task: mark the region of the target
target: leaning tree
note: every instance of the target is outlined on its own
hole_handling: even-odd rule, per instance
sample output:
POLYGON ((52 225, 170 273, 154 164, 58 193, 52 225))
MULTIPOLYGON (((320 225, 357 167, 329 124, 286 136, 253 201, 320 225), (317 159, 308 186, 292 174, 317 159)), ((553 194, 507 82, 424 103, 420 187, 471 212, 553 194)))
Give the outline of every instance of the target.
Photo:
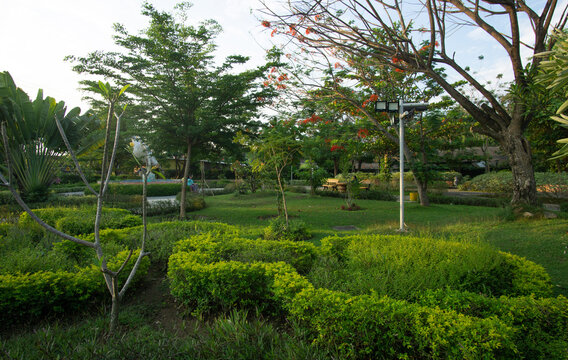
POLYGON ((548 0, 532 7, 522 0, 424 0, 420 2, 352 0, 288 1, 286 6, 276 9, 265 3, 261 14, 268 19, 263 23, 307 48, 325 50, 335 54, 339 52, 367 59, 370 65, 387 65, 399 71, 422 73, 435 81, 472 116, 476 122, 475 131, 494 139, 508 156, 514 179, 512 204, 536 204, 536 188, 530 145, 523 134, 535 116, 524 100, 529 95, 535 71, 542 59, 536 56, 525 62, 521 53, 540 53, 554 46, 554 39, 547 39, 551 28, 564 29, 568 18, 568 5, 553 26, 554 16, 558 7, 558 0, 548 0), (497 95, 462 63, 455 58, 455 49, 450 36, 463 26, 476 27, 487 35, 494 45, 501 47, 507 55, 513 78, 512 95, 505 100, 497 95), (474 89, 475 93, 473 98, 442 75, 435 69, 441 65, 474 89), (528 41, 522 25, 529 22, 531 35, 528 41))

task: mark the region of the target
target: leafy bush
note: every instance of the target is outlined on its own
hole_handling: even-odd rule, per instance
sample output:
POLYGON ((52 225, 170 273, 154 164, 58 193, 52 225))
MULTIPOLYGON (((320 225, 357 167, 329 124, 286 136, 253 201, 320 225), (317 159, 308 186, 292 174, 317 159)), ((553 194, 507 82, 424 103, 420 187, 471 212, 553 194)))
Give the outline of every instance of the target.
MULTIPOLYGON (((46 223, 64 232, 75 235, 92 233, 94 228, 95 213, 95 209, 91 208, 47 208, 33 210, 36 215, 46 223)), ((140 225, 142 222, 141 217, 132 215, 126 209, 104 208, 102 212, 101 221, 101 229, 110 228, 121 228, 140 225)), ((20 214, 19 226, 32 228, 38 235, 44 232, 43 228, 32 219, 27 212, 20 214)))
POLYGON ((528 359, 565 359, 568 346, 568 300, 564 297, 536 299, 534 296, 511 298, 505 296, 498 298, 487 297, 479 294, 444 289, 430 290, 418 295, 416 302, 424 306, 435 307, 456 311, 465 315, 481 318, 497 317, 510 326, 516 328, 513 338, 521 354, 528 359))
MULTIPOLYGON (((238 237, 239 233, 238 227, 221 223, 198 221, 177 221, 173 222, 164 222, 152 224, 148 224, 148 237, 146 245, 146 251, 150 252, 150 257, 153 262, 166 263, 168 258, 172 253, 175 243, 181 240, 197 234, 210 233, 214 236, 220 236, 226 234, 225 236, 238 237)), ((119 244, 123 246, 133 247, 141 241, 142 238, 143 226, 121 229, 105 229, 100 231, 100 235, 102 243, 112 243, 119 244)), ((94 241, 94 234, 84 237, 85 240, 94 241)))
MULTIPOLYGON (((100 268, 94 265, 79 269, 75 273, 64 271, 45 271, 33 273, 10 275, 0 275, 0 320, 5 321, 27 317, 34 317, 53 312, 58 313, 81 308, 86 304, 107 291, 100 268)), ((123 251, 108 262, 109 269, 116 271, 128 255, 128 251, 123 251)), ((137 282, 148 272, 149 262, 145 257, 141 263, 133 282, 137 282)), ((131 259, 119 277, 120 282, 125 280, 134 263, 139 251, 135 251, 131 259)))
MULTIPOLYGON (((373 189, 365 191, 360 191, 356 194, 354 194, 354 198, 359 199, 364 199, 384 201, 396 201, 396 196, 387 191, 377 190, 371 190, 373 189)), ((346 193, 341 193, 337 191, 325 191, 318 190, 315 194, 322 196, 340 198, 344 198, 346 193)))
MULTIPOLYGON (((511 193, 513 189, 513 179, 511 171, 501 171, 496 173, 482 174, 460 185, 459 188, 463 190, 488 192, 497 193, 511 193)), ((568 193, 568 173, 549 173, 535 172, 535 178, 538 191, 554 197, 559 197, 568 193)))
MULTIPOLYGON (((179 191, 180 193, 181 183, 158 184, 154 183, 149 183, 147 186, 147 196, 171 196, 176 195, 179 191)), ((128 184, 124 184, 112 183, 109 184, 108 193, 110 195, 118 194, 127 195, 141 195, 143 192, 143 187, 142 183, 128 184)), ((187 189, 189 192, 189 187, 187 189)))
POLYGON ((187 251, 196 251, 207 256, 210 261, 230 261, 253 262, 274 262, 283 261, 293 266, 299 273, 308 273, 311 269, 319 254, 318 248, 314 245, 310 243, 290 241, 255 240, 240 238, 234 236, 230 234, 225 235, 208 233, 200 235, 194 235, 177 243, 174 248, 174 252, 187 251))
POLYGON ((339 358, 408 358, 473 359, 510 358, 516 356, 516 346, 512 341, 513 329, 496 318, 480 319, 448 311, 411 304, 403 301, 369 295, 353 296, 340 292, 323 289, 307 288, 295 296, 287 306, 291 316, 312 333, 314 343, 335 349, 339 352, 339 358))
POLYGON ((473 291, 491 295, 528 295, 532 293, 542 296, 550 296, 552 289, 549 276, 542 267, 517 256, 497 252, 488 245, 454 242, 423 238, 391 236, 360 236, 322 238, 322 251, 329 255, 320 260, 314 267, 309 276, 314 285, 355 294, 368 294, 375 293, 401 299, 407 299, 424 290, 448 287, 455 289, 473 291))
MULTIPOLYGON (((187 192, 186 193, 186 211, 195 211, 200 210, 206 207, 206 204, 204 198, 195 193, 189 191, 187 192)), ((181 201, 181 193, 176 194, 176 199, 178 202, 181 201)))
POLYGON ((288 226, 286 226, 286 221, 284 217, 278 217, 271 220, 268 227, 264 228, 264 238, 268 240, 277 240, 300 241, 309 240, 312 236, 311 232, 303 221, 293 219, 289 219, 288 226))
POLYGON ((212 263, 203 262, 208 258, 199 252, 179 252, 172 255, 169 260, 168 273, 170 284, 171 293, 194 314, 211 313, 233 309, 256 309, 266 314, 274 314, 281 311, 278 303, 271 294, 270 289, 275 273, 280 272, 294 272, 293 268, 289 265, 282 262, 274 263, 245 263, 233 261, 227 262, 223 261, 212 263))
POLYGON ((428 196, 430 203, 443 204, 465 205, 470 206, 502 207, 506 207, 509 203, 509 199, 501 198, 470 197, 468 196, 448 196, 436 194, 428 194, 428 196))

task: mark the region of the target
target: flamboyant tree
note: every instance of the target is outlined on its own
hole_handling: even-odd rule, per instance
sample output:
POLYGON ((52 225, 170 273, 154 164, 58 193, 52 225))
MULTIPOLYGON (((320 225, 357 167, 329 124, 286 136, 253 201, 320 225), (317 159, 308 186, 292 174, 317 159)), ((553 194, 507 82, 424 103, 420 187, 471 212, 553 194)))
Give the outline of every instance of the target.
POLYGON ((542 59, 536 56, 525 62, 520 50, 526 47, 531 54, 541 53, 554 45, 554 40, 548 40, 548 34, 551 28, 563 29, 568 19, 568 13, 565 8, 556 26, 552 24, 558 5, 558 0, 548 0, 532 7, 525 1, 426 0, 418 3, 407 3, 399 0, 383 1, 336 0, 310 1, 289 1, 287 8, 275 10, 266 4, 262 15, 268 17, 276 31, 284 34, 295 42, 310 49, 323 49, 332 53, 340 51, 366 60, 369 66, 389 66, 398 71, 422 73, 433 80, 471 115, 476 122, 475 130, 494 139, 508 156, 514 179, 512 204, 536 204, 536 187, 530 146, 523 134, 534 117, 523 98, 530 90, 534 72, 542 59), (449 40, 456 27, 473 26, 487 34, 494 44, 502 48, 509 58, 510 70, 513 76, 514 96, 505 102, 493 92, 463 65, 456 60, 452 46, 449 40), (440 66, 450 69, 474 90, 476 95, 473 99, 449 81, 435 69, 440 66), (530 42, 523 41, 522 24, 525 20, 530 23, 532 32, 530 42), (423 41, 440 46, 424 48, 423 41), (416 13, 424 13, 423 17, 415 17, 416 13))
MULTIPOLYGON (((267 65, 238 73, 232 72, 233 66, 245 63, 248 59, 242 56, 230 56, 220 65, 216 66, 213 59, 214 41, 221 28, 213 21, 205 21, 196 27, 185 24, 185 11, 189 10, 186 3, 177 6, 183 13, 179 16, 157 10, 146 2, 141 13, 149 18, 150 26, 139 35, 132 35, 121 25, 115 25, 115 42, 124 52, 94 52, 85 57, 67 57, 76 65, 72 68, 77 72, 103 76, 113 79, 118 83, 130 83, 135 111, 146 131, 139 135, 156 151, 184 154, 185 163, 181 191, 180 217, 185 218, 185 194, 192 154, 197 150, 219 151, 222 147, 233 146, 232 138, 237 131, 248 131, 256 125, 257 110, 276 93, 271 87, 264 87, 260 80, 269 68, 278 65, 269 61, 267 65)), ((88 86, 93 81, 84 81, 88 86)))

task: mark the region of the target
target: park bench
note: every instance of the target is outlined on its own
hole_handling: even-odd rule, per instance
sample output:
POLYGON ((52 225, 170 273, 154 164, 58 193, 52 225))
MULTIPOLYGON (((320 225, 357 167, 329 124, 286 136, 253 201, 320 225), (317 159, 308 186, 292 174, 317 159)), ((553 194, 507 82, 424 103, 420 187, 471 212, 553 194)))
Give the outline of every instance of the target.
POLYGON ((360 189, 368 191, 372 182, 373 181, 369 179, 365 179, 360 182, 360 189))
POLYGON ((339 183, 339 179, 332 178, 328 178, 325 184, 323 184, 324 191, 325 190, 329 190, 334 191, 332 190, 337 190, 337 184, 339 183))

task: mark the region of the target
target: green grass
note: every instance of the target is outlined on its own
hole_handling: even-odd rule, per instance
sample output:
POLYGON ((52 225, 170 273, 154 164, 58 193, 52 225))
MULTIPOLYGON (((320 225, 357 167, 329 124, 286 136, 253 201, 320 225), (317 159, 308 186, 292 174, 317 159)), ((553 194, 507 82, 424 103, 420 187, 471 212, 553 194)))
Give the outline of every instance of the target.
MULTIPOLYGON (((568 219, 539 219, 508 221, 501 220, 502 209, 488 207, 434 204, 429 207, 423 207, 415 203, 406 203, 405 208, 405 222, 409 235, 425 235, 463 241, 479 240, 491 244, 500 250, 519 255, 544 266, 551 276, 556 289, 556 293, 568 296, 568 219)), ((334 231, 333 227, 351 225, 357 227, 359 233, 374 234, 394 234, 399 228, 399 204, 395 202, 388 202, 369 200, 359 200, 355 202, 363 208, 359 211, 345 211, 340 209, 344 203, 343 199, 316 196, 312 197, 306 194, 287 193, 288 210, 291 216, 302 220, 311 228, 314 237, 311 241, 318 245, 321 238, 331 235, 342 235, 353 234, 353 231, 334 231)), ((272 193, 257 193, 257 194, 237 196, 233 194, 214 196, 206 198, 207 208, 190 214, 191 216, 224 222, 244 227, 249 236, 254 237, 260 236, 263 228, 267 226, 271 217, 277 215, 276 196, 272 193)))

